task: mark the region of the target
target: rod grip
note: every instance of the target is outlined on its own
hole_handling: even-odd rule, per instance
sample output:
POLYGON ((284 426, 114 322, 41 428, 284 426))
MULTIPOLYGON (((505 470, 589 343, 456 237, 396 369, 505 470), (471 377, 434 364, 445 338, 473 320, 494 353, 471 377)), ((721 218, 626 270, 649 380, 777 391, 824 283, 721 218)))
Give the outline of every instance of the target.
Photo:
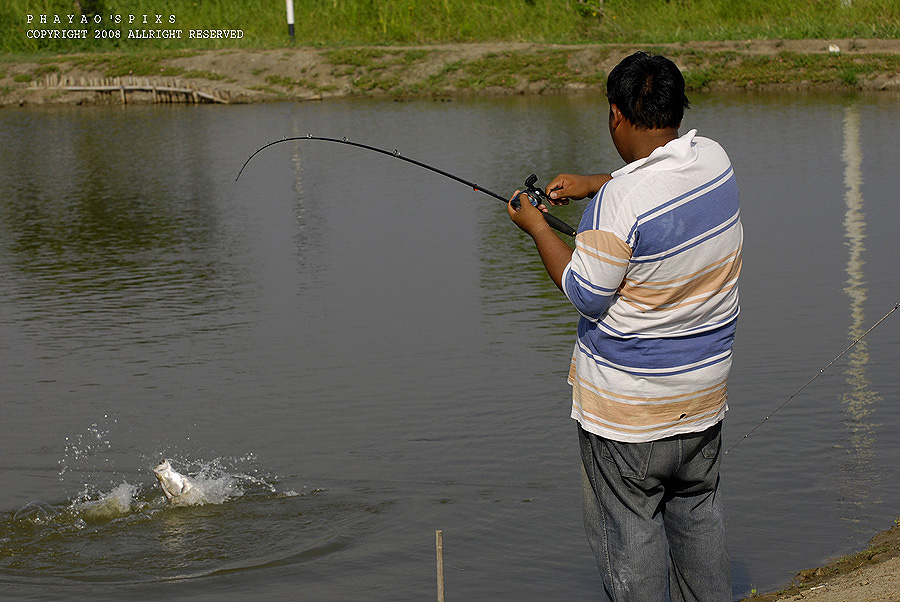
POLYGON ((575 237, 577 230, 552 214, 548 213, 543 213, 544 218, 550 226, 552 228, 568 236, 575 237))

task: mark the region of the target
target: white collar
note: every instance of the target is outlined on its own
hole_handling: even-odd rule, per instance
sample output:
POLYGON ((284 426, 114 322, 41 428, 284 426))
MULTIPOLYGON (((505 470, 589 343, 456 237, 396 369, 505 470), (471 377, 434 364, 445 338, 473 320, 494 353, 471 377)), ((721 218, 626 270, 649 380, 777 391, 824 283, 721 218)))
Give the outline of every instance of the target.
POLYGON ((697 131, 696 129, 691 129, 682 136, 671 141, 665 145, 658 147, 647 157, 636 160, 615 171, 610 175, 614 178, 624 176, 642 167, 649 169, 665 169, 670 168, 674 165, 680 165, 692 161, 695 157, 697 152, 693 145, 693 141, 697 131))

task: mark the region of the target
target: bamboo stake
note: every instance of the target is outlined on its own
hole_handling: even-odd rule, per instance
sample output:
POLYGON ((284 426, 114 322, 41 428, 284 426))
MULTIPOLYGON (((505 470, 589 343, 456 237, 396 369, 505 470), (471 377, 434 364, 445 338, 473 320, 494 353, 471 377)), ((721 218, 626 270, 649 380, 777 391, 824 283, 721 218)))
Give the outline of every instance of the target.
POLYGON ((443 559, 443 551, 442 530, 436 530, 436 547, 437 569, 437 598, 438 602, 444 602, 444 582, 443 559))

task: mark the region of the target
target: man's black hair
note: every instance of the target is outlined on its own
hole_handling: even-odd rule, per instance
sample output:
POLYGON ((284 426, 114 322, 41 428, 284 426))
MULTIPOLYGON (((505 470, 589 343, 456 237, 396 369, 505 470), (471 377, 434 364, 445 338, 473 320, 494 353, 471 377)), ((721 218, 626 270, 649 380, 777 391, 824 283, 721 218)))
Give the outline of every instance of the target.
POLYGON ((639 51, 623 59, 609 74, 607 82, 607 97, 610 104, 615 104, 626 119, 636 127, 648 129, 679 128, 685 109, 689 108, 689 102, 685 92, 685 84, 683 76, 675 64, 664 56, 639 51))

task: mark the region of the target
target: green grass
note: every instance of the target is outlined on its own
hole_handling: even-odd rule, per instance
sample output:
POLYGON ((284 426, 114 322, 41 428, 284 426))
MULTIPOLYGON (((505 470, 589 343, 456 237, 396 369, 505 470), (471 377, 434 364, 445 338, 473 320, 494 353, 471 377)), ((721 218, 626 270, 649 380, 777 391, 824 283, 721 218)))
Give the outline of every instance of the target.
POLYGON ((85 69, 91 69, 103 71, 106 77, 113 77, 130 75, 135 76, 178 76, 184 74, 184 69, 178 67, 160 66, 160 61, 165 59, 191 55, 189 51, 171 51, 164 51, 133 53, 112 53, 79 55, 68 58, 68 61, 85 69))
POLYGON ((224 75, 206 70, 194 70, 181 73, 181 77, 187 78, 204 79, 212 81, 235 81, 234 79, 224 75))
POLYGON ((332 75, 349 77, 353 89, 362 93, 378 91, 390 92, 399 95, 410 92, 402 86, 403 76, 433 52, 429 50, 410 49, 356 48, 324 51, 323 55, 327 62, 333 66, 332 75))
POLYGON ((480 90, 489 87, 511 88, 522 83, 533 84, 539 82, 541 89, 557 89, 568 83, 598 83, 605 80, 605 74, 598 71, 586 71, 582 73, 580 68, 572 65, 567 50, 543 50, 530 53, 491 53, 480 59, 469 61, 462 61, 448 65, 443 71, 432 78, 434 83, 449 82, 458 89, 480 90))
MULTIPOLYGON (((451 42, 514 41, 549 43, 660 43, 699 40, 733 40, 753 38, 900 38, 900 0, 852 0, 847 8, 841 0, 333 0, 294 0, 296 44, 310 46, 403 45, 451 42)), ((201 49, 232 47, 274 48, 289 45, 284 3, 275 1, 163 0, 0 0, 0 53, 19 53, 201 49), (33 29, 69 28, 67 14, 80 18, 79 3, 89 15, 100 14, 101 24, 79 25, 91 33, 88 40, 31 39, 25 33, 33 29), (128 40, 128 28, 160 28, 184 30, 181 40, 128 40), (242 29, 242 39, 187 39, 189 29, 242 29), (119 39, 94 40, 94 30, 119 30, 119 39), (37 21, 43 13, 49 16, 50 24, 26 23, 29 14, 37 21), (53 15, 60 15, 64 25, 53 25, 53 15), (162 15, 163 25, 154 24, 156 14, 162 15), (128 25, 129 14, 137 17, 135 24, 128 25), (149 15, 149 25, 142 25, 143 14, 149 15), (122 23, 112 21, 119 14, 122 23), (171 15, 176 23, 167 23, 171 15)))
POLYGON ((702 89, 714 83, 742 86, 784 84, 795 82, 805 82, 816 84, 838 81, 851 88, 856 86, 859 79, 877 72, 900 72, 900 56, 888 54, 871 54, 863 58, 840 54, 801 54, 782 52, 774 56, 742 56, 733 51, 721 52, 676 51, 667 53, 673 57, 678 57, 685 65, 685 80, 689 89, 702 89))

